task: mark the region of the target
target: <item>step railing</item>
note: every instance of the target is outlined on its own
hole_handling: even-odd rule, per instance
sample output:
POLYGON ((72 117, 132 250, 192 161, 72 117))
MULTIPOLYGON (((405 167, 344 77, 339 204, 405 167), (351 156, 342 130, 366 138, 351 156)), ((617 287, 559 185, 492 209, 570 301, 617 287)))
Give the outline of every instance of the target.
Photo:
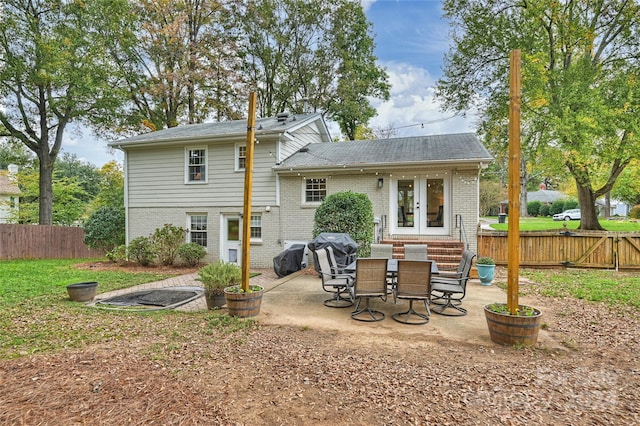
POLYGON ((455 226, 459 231, 459 240, 464 243, 465 248, 469 250, 469 241, 464 224, 463 218, 461 214, 456 214, 455 217, 455 226))

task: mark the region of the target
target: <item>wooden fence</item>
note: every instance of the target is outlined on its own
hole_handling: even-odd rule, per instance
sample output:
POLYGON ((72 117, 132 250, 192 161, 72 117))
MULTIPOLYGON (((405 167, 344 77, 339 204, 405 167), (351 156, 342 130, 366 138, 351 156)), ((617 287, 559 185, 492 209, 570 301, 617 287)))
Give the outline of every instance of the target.
POLYGON ((72 227, 37 225, 26 225, 0 224, 0 259, 39 259, 62 258, 88 258, 103 257, 104 253, 98 250, 90 249, 83 242, 85 234, 83 229, 78 227, 72 227))
MULTIPOLYGON (((524 231, 520 233, 520 262, 521 266, 538 267, 548 267, 567 266, 589 268, 633 269, 640 270, 640 233, 627 233, 600 231, 585 231, 576 230, 572 231, 550 232, 524 231)), ((506 265, 508 257, 507 252, 507 232, 480 230, 478 236, 478 255, 491 257, 500 265, 506 265)))

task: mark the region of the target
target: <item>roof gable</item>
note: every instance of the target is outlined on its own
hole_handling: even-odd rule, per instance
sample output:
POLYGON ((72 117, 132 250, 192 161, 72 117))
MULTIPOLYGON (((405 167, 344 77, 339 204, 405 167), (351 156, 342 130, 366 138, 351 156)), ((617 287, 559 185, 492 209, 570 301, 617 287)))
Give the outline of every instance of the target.
POLYGON ((276 166, 274 170, 306 169, 340 167, 344 168, 351 167, 355 168, 368 166, 401 165, 406 166, 412 163, 419 165, 428 163, 475 162, 488 162, 494 159, 473 133, 456 134, 410 137, 376 140, 338 142, 334 143, 311 144, 306 146, 276 166))
MULTIPOLYGON (((167 129, 142 134, 128 138, 110 142, 109 146, 122 147, 140 145, 151 145, 159 143, 167 143, 186 142, 211 138, 233 138, 247 136, 247 119, 183 125, 167 129)), ((266 135, 276 135, 288 132, 292 132, 315 122, 320 122, 319 128, 323 130, 320 135, 323 141, 330 141, 330 136, 321 114, 315 114, 287 115, 282 114, 277 117, 263 118, 257 119, 255 125, 255 136, 266 135)))

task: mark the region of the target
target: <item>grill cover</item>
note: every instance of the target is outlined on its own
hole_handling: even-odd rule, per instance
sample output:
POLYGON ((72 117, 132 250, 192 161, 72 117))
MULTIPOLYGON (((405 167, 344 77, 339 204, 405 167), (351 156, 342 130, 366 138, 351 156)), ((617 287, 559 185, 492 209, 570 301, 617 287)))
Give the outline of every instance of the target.
POLYGON ((273 258, 274 272, 281 278, 299 270, 302 269, 302 263, 305 245, 301 244, 294 244, 288 249, 283 251, 273 258))
POLYGON ((358 245, 347 233, 321 233, 308 244, 309 249, 313 252, 315 269, 319 273, 318 263, 315 251, 321 249, 331 246, 333 249, 337 264, 346 265, 354 261, 356 257, 356 253, 358 245))

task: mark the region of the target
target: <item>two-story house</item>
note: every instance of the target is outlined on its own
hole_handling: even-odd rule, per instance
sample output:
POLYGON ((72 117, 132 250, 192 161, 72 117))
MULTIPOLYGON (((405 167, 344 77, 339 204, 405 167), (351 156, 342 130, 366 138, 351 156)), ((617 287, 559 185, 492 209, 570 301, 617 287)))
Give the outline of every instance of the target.
POLYGON ((253 267, 270 267, 274 256, 283 249, 285 240, 311 241, 315 210, 328 194, 348 190, 367 194, 372 202, 376 221, 372 228, 378 239, 465 239, 475 250, 479 197, 479 171, 493 159, 473 133, 366 141, 332 142, 321 114, 301 115, 280 114, 275 118, 256 119, 251 219, 243 221, 242 214, 247 125, 246 120, 187 125, 145 134, 109 143, 125 152, 125 202, 127 213, 127 242, 138 236, 147 236, 167 222, 188 229, 187 240, 203 244, 208 250, 207 260, 240 261, 242 226, 251 226, 251 259, 253 267))

